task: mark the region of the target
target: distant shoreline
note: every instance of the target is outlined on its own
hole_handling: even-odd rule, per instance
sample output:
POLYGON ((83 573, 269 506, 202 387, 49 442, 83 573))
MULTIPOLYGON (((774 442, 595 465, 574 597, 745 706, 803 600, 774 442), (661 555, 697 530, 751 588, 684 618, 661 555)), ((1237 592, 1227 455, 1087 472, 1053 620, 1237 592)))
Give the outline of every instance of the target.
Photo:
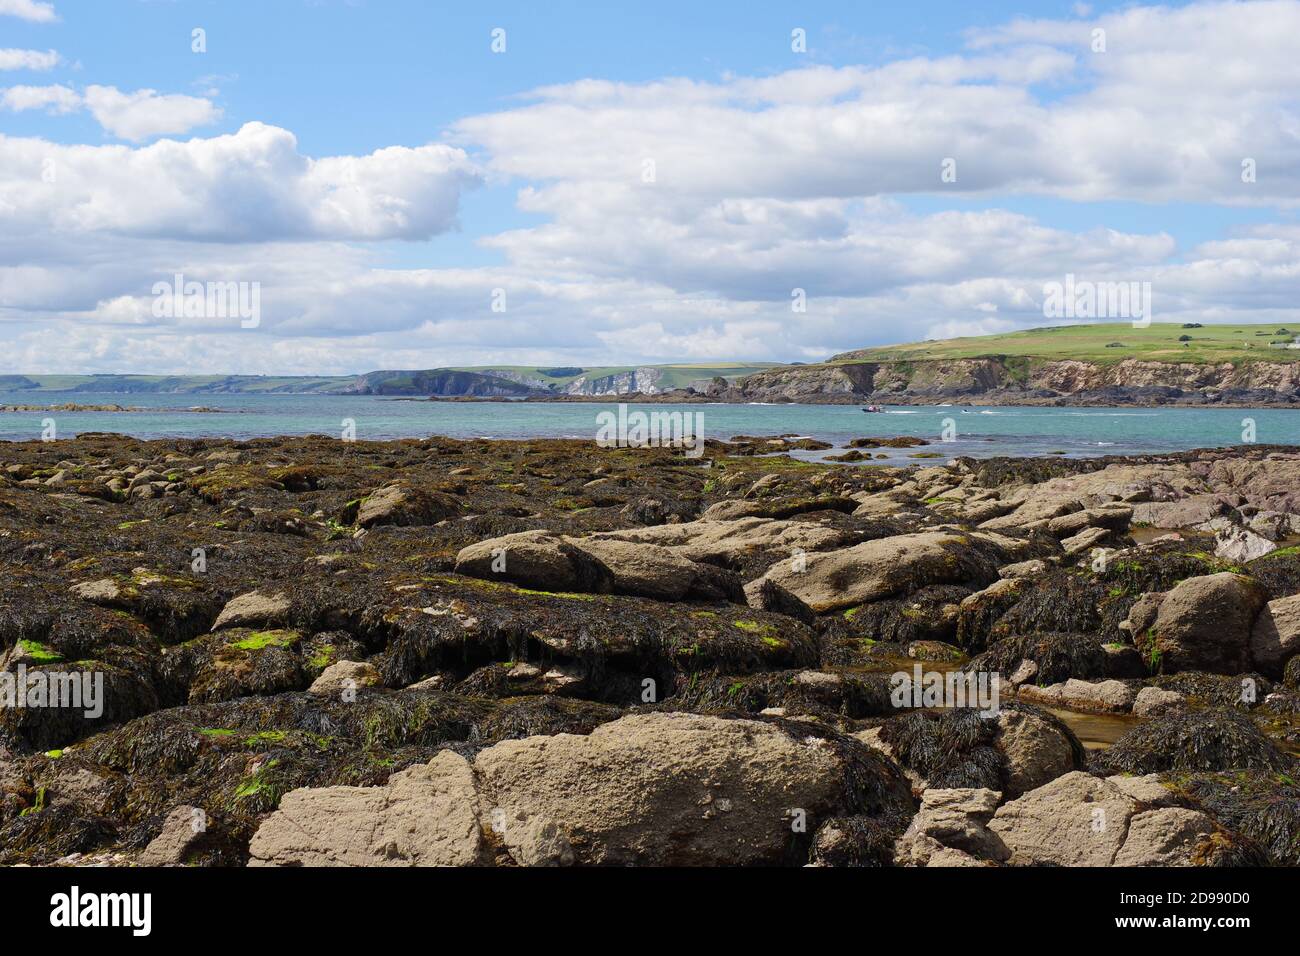
POLYGON ((0 404, 0 413, 41 413, 58 412, 81 413, 106 413, 110 414, 127 413, 182 414, 240 414, 240 411, 216 408, 207 406, 169 407, 124 406, 113 404, 92 404, 65 403, 49 405, 29 404, 0 404))

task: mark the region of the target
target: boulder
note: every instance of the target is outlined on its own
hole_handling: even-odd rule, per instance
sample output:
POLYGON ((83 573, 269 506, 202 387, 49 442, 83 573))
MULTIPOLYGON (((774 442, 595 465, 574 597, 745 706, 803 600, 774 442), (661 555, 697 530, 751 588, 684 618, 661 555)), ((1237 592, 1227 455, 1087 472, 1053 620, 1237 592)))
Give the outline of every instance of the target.
POLYGON ((89 602, 105 606, 115 606, 123 599, 123 593, 121 587, 111 577, 99 580, 77 584, 70 588, 73 594, 89 602))
POLYGON ((1250 638, 1250 651, 1255 668, 1267 676, 1276 678, 1282 676, 1288 662, 1300 652, 1300 595, 1292 595, 1268 603, 1255 621, 1250 638))
POLYGON ((1129 819, 1138 805, 1108 782, 1076 770, 999 807, 988 827, 1011 850, 1011 863, 1019 865, 1109 866, 1123 845, 1129 819))
POLYGON ((1146 635, 1133 634, 1139 648, 1165 673, 1192 670, 1223 674, 1239 674, 1249 669, 1251 634, 1256 618, 1267 602, 1267 591, 1254 579, 1229 572, 1188 578, 1166 593, 1153 624, 1146 635))
POLYGON ((1193 528, 1231 510, 1231 506, 1217 494, 1200 494, 1177 500, 1134 504, 1132 520, 1136 523, 1148 525, 1157 528, 1178 529, 1193 528))
POLYGON ((1265 510, 1257 513, 1251 517, 1247 524, 1251 531, 1273 542, 1280 542, 1293 534, 1300 526, 1300 516, 1295 515, 1284 512, 1265 510))
POLYGON ((1229 561, 1243 563, 1251 561, 1268 554, 1277 549, 1277 544, 1249 529, 1241 527, 1216 531, 1216 539, 1215 556, 1229 561))
MULTIPOLYGON (((563 837, 548 840, 550 847, 568 845, 576 862, 585 864, 734 865, 780 862, 790 845, 792 815, 802 809, 810 823, 833 810, 839 801, 845 767, 842 758, 822 739, 793 737, 772 724, 675 713, 632 715, 599 727, 588 736, 562 735, 504 741, 482 752, 474 763, 480 782, 509 822, 502 837, 512 857, 537 862, 559 861, 538 844, 538 835, 551 826, 563 837)), ((900 778, 894 778, 900 794, 906 789, 900 778)))
POLYGON ((364 662, 340 661, 326 667, 310 686, 309 692, 317 694, 337 694, 347 690, 354 690, 361 687, 372 687, 381 685, 381 675, 373 665, 364 662))
POLYGON ((1106 781, 1139 804, 1149 807, 1162 807, 1173 806, 1178 798, 1174 791, 1164 785, 1159 774, 1149 774, 1141 776, 1117 775, 1107 777, 1106 781))
POLYGON ((480 542, 462 549, 457 556, 456 573, 489 579, 497 579, 540 590, 615 593, 671 601, 692 599, 744 601, 744 592, 738 576, 732 571, 688 559, 672 549, 658 545, 607 538, 567 538, 544 531, 526 531, 480 542))
POLYGON ((1099 527, 1088 527, 1074 535, 1063 539, 1061 545, 1064 552, 1067 556, 1075 556, 1086 553, 1097 547, 1110 538, 1111 534, 1110 529, 1099 527))
POLYGON ((999 807, 988 827, 1011 850, 1011 865, 1105 866, 1184 866, 1213 864, 1221 849, 1217 826, 1205 813, 1165 805, 1171 796, 1154 778, 1102 779, 1074 771, 999 807))
POLYGON ((1082 510, 1083 505, 1074 494, 1057 495, 1038 494, 1027 498, 1011 513, 989 519, 979 525, 980 529, 993 530, 1010 529, 1044 525, 1050 520, 1082 510))
POLYGON ((1141 717, 1152 717, 1166 712, 1172 709, 1183 705, 1185 699, 1184 695, 1175 691, 1165 690, 1155 687, 1144 687, 1139 691, 1134 699, 1131 711, 1134 716, 1141 717))
POLYGON ((1006 709, 1000 713, 997 720, 997 730, 994 742, 1006 759, 1006 793, 1013 797, 1037 788, 1064 774, 1076 769, 1076 752, 1073 743, 1061 729, 1038 715, 1021 710, 1006 709))
POLYGON ((259 827, 250 844, 250 866, 469 866, 489 861, 482 828, 483 814, 473 771, 467 759, 450 751, 441 751, 426 765, 418 765, 392 775, 386 785, 379 787, 335 787, 294 790, 284 795, 277 810, 259 827))
POLYGON ((686 559, 671 549, 652 544, 605 539, 584 538, 572 541, 574 545, 609 569, 611 590, 617 593, 640 596, 667 601, 678 601, 687 599, 744 601, 744 590, 735 572, 686 559))
POLYGON ((1118 625, 1120 629, 1128 632, 1131 638, 1136 640, 1138 636, 1144 634, 1155 622, 1162 603, 1167 592, 1147 592, 1141 594, 1131 607, 1127 618, 1118 625))
POLYGON ((809 555, 803 569, 785 560, 772 566, 759 581, 769 581, 796 597, 817 613, 825 613, 883 599, 927 585, 972 580, 978 585, 990 583, 996 578, 995 568, 972 558, 972 537, 944 530, 894 536, 865 542, 849 548, 809 555))
POLYGON ((1051 566, 1045 561, 1041 559, 1030 559, 1025 561, 1017 562, 1003 566, 998 569, 999 576, 1005 579, 1034 578, 1044 576, 1051 570, 1051 566))
POLYGON ((595 591, 608 582, 607 570, 559 536, 543 529, 516 533, 486 540, 465 547, 456 556, 455 573, 484 579, 510 582, 529 588, 550 591, 595 591))
POLYGON ((1047 520, 1042 526, 1053 536, 1063 538, 1075 535, 1090 527, 1103 528, 1114 531, 1123 531, 1128 528, 1133 512, 1130 506, 1119 504, 1111 504, 1076 512, 1047 520))
POLYGON ((263 627, 287 623, 291 607, 289 599, 282 594, 265 594, 255 591, 238 596, 227 603, 211 627, 213 631, 231 627, 263 627))

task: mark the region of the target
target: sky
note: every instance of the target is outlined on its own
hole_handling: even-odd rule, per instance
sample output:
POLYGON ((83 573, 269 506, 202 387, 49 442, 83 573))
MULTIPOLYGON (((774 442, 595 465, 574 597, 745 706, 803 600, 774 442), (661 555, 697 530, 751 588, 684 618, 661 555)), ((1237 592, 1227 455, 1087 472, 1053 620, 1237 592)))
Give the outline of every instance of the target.
POLYGON ((1233 3, 864 2, 440 3, 427 0, 0 0, 0 373, 326 374, 453 365, 601 365, 662 362, 811 361, 869 345, 1045 326, 1045 288, 1065 280, 1149 283, 1156 322, 1300 322, 1300 0, 1233 3), (181 275, 183 291, 238 288, 245 310, 171 293, 181 275))

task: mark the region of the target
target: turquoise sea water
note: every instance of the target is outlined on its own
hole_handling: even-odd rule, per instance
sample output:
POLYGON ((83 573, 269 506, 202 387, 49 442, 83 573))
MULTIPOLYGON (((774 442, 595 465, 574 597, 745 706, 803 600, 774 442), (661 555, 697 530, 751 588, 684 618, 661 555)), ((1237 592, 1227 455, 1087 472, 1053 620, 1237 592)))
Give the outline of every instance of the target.
MULTIPOLYGON (((858 405, 632 405, 631 410, 683 412, 701 415, 705 436, 724 439, 737 435, 803 434, 842 445, 852 438, 909 435, 929 439, 944 456, 1042 455, 1062 451, 1073 457, 1218 447, 1243 443, 1243 419, 1253 419, 1258 443, 1300 444, 1300 411, 1287 409, 1089 408, 891 406, 885 414, 865 414, 858 405), (952 420, 956 440, 939 444, 947 418, 952 420)), ((54 418, 60 439, 89 431, 122 433, 144 438, 183 437, 244 438, 301 434, 341 435, 344 419, 354 420, 358 440, 441 435, 462 438, 596 437, 598 414, 617 408, 605 403, 457 403, 401 400, 371 396, 268 395, 184 395, 3 392, 0 404, 115 404, 159 409, 153 413, 0 412, 0 440, 18 441, 40 439, 43 418, 54 418), (173 411, 195 404, 222 409, 221 414, 198 414, 173 411)), ((906 458, 910 451, 891 453, 891 457, 906 458)))

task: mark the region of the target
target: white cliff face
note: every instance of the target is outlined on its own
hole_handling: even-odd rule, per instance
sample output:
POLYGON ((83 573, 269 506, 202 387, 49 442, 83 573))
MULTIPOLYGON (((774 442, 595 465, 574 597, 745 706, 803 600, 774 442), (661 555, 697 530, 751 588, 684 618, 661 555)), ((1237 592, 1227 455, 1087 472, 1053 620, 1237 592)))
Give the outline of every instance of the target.
POLYGON ((616 395, 638 393, 653 395, 664 390, 659 384, 663 377, 663 370, 652 367, 640 367, 633 370, 604 376, 592 377, 585 375, 573 380, 564 390, 567 395, 616 395))

